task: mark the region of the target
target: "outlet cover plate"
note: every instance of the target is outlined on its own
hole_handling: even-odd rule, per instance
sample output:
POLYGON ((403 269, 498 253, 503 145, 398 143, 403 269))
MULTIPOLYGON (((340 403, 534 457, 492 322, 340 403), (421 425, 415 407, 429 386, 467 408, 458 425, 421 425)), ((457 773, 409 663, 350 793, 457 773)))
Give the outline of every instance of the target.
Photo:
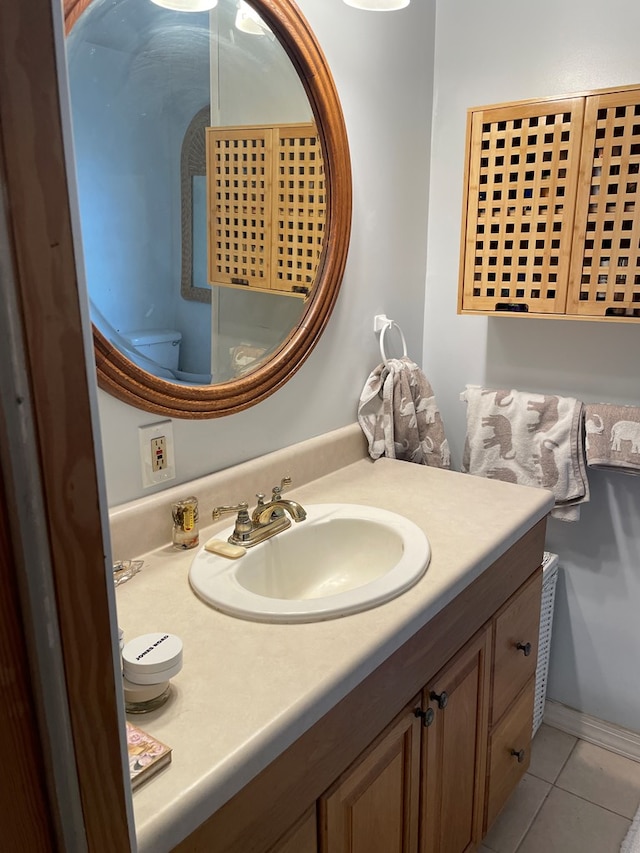
POLYGON ((141 464, 142 482, 143 487, 146 488, 166 482, 176 478, 172 420, 165 420, 159 422, 138 427, 141 464), (154 439, 164 438, 165 455, 164 466, 157 470, 153 470, 154 449, 153 445, 154 439))

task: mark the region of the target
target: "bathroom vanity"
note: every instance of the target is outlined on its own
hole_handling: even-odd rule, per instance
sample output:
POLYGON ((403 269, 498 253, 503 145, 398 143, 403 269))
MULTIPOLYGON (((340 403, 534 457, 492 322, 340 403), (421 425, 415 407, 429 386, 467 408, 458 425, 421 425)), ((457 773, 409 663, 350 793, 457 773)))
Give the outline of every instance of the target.
MULTIPOLYGON (((532 719, 546 515, 554 503, 549 492, 386 459, 370 461, 360 429, 355 425, 117 509, 111 515, 114 558, 141 557, 145 562, 142 572, 117 589, 118 619, 127 639, 157 629, 177 634, 184 642, 184 669, 174 680, 172 696, 163 708, 133 720, 174 749, 172 763, 133 794, 139 851, 260 851, 272 853, 337 853, 354 849, 401 851, 473 851, 528 766, 532 719), (425 530, 431 547, 431 563, 415 586, 383 605, 342 618, 299 624, 268 624, 226 616, 199 600, 189 587, 188 575, 194 551, 176 552, 170 545, 170 502, 183 492, 198 495, 202 522, 214 505, 236 503, 278 482, 285 472, 293 478, 291 495, 304 506, 335 501, 381 507, 405 516, 425 530)), ((201 542, 228 526, 228 522, 201 529, 201 542)))

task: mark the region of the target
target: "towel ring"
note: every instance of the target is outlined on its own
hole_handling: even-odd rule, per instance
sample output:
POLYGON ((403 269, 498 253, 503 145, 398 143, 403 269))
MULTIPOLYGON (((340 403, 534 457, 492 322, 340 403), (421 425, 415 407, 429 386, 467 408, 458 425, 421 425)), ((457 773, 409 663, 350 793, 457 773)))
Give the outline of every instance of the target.
POLYGON ((403 352, 403 357, 407 357, 407 349, 405 337, 399 324, 394 321, 389 319, 384 315, 380 315, 375 318, 375 322, 376 322, 380 331, 380 337, 379 341, 382 360, 386 364, 389 360, 384 347, 384 339, 386 331, 391 327, 396 327, 401 339, 403 352))

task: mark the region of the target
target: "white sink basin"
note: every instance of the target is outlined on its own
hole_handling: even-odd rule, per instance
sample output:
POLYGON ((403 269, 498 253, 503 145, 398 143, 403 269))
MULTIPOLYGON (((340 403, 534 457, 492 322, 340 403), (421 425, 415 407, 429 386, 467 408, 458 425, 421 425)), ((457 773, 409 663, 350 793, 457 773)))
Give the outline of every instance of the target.
MULTIPOLYGON (((371 608, 394 598, 415 584, 427 569, 430 558, 429 542, 423 531, 412 522, 397 514, 376 508, 346 504, 320 504, 307 507, 307 519, 249 550, 240 559, 232 560, 200 549, 194 558, 189 575, 191 587, 205 602, 226 613, 246 619, 271 622, 310 622, 343 616, 371 608)), ((233 530, 232 525, 216 537, 226 540, 233 530)))

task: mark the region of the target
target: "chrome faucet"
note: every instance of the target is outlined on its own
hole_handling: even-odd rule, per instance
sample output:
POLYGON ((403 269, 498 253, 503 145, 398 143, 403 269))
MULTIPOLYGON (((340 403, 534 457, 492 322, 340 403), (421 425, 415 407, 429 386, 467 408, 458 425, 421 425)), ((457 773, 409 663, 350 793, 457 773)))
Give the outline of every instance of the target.
POLYGON ((213 520, 217 521, 223 513, 232 512, 238 513, 234 530, 228 541, 233 544, 241 545, 248 548, 260 543, 285 530, 291 526, 291 518, 296 522, 300 522, 306 518, 306 511, 299 503, 293 500, 281 498, 283 487, 291 485, 291 477, 282 478, 280 485, 273 487, 271 501, 265 502, 265 494, 257 494, 257 505, 249 516, 248 505, 246 501, 233 506, 224 506, 216 507, 212 513, 213 520))

